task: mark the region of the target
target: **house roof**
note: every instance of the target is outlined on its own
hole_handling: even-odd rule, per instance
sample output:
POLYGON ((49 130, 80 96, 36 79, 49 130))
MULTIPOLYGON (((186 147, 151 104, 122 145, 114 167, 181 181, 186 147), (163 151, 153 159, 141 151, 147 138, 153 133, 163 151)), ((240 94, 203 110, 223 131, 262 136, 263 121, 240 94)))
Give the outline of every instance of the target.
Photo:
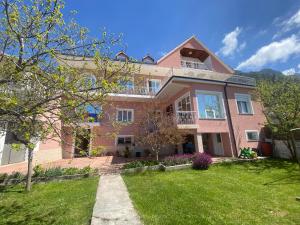
POLYGON ((198 44, 202 46, 205 51, 206 51, 213 57, 229 71, 232 73, 234 73, 234 70, 232 69, 227 65, 218 57, 211 51, 199 40, 197 38, 194 34, 193 36, 192 36, 180 44, 165 55, 158 60, 157 62, 158 64, 169 56, 180 48, 184 46, 186 44, 192 40, 195 40, 198 44))

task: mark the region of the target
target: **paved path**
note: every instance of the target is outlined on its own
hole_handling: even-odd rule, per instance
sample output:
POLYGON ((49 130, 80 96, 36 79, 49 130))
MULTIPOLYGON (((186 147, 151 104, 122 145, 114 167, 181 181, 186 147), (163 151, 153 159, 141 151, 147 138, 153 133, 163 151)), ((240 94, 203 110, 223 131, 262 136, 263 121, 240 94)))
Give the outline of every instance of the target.
POLYGON ((138 215, 135 210, 129 197, 128 191, 122 178, 118 173, 113 175, 101 175, 100 179, 97 192, 96 201, 94 206, 92 220, 91 225, 142 225, 138 215))

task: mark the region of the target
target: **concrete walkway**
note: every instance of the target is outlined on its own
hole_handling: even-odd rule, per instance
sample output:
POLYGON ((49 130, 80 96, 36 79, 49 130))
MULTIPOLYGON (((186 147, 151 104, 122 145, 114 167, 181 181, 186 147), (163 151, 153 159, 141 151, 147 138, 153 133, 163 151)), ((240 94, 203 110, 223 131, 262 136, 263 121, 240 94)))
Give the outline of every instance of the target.
POLYGON ((92 218, 91 225, 142 225, 138 215, 135 210, 129 197, 128 191, 122 178, 118 173, 113 175, 101 175, 100 179, 97 192, 96 201, 94 206, 92 218))

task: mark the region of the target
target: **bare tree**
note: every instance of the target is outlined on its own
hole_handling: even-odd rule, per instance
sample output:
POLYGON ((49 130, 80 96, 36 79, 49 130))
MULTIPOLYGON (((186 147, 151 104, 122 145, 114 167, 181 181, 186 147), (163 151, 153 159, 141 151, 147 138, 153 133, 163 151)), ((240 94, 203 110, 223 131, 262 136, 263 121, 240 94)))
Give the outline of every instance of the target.
POLYGON ((171 145, 177 145, 182 144, 184 140, 183 133, 179 131, 175 122, 173 115, 168 115, 161 111, 161 103, 152 101, 154 102, 148 103, 145 112, 144 117, 139 121, 135 136, 135 141, 139 144, 143 146, 149 147, 155 155, 157 162, 159 159, 159 155, 162 149, 171 145))

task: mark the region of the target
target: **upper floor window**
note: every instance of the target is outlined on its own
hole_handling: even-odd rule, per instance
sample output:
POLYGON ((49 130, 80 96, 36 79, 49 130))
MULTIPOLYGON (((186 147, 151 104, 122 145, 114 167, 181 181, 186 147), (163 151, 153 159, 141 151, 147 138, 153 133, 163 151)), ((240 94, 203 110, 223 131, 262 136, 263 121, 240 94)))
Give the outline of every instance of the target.
POLYGON ((223 119, 225 118, 225 114, 223 102, 223 98, 222 93, 218 92, 202 91, 198 91, 197 94, 197 100, 198 106, 199 118, 206 119, 223 119))
POLYGON ((157 79, 150 79, 149 78, 148 83, 149 92, 153 93, 157 93, 159 91, 160 87, 161 81, 157 79))
POLYGON ((127 79, 129 80, 120 81, 120 84, 123 89, 130 90, 134 89, 134 83, 132 79, 127 79))
POLYGON ((94 123, 99 122, 99 116, 101 112, 101 107, 96 105, 89 104, 85 106, 85 109, 87 113, 88 118, 87 119, 89 123, 94 123))
POLYGON ((190 97, 189 93, 185 95, 180 98, 176 101, 177 103, 177 111, 190 111, 192 110, 190 97))
POLYGON ((251 102, 251 96, 247 94, 235 94, 237 104, 238 112, 241 114, 253 114, 253 112, 251 102))
POLYGON ((117 112, 117 121, 122 122, 132 122, 133 120, 133 111, 134 113, 133 109, 118 109, 117 112))

